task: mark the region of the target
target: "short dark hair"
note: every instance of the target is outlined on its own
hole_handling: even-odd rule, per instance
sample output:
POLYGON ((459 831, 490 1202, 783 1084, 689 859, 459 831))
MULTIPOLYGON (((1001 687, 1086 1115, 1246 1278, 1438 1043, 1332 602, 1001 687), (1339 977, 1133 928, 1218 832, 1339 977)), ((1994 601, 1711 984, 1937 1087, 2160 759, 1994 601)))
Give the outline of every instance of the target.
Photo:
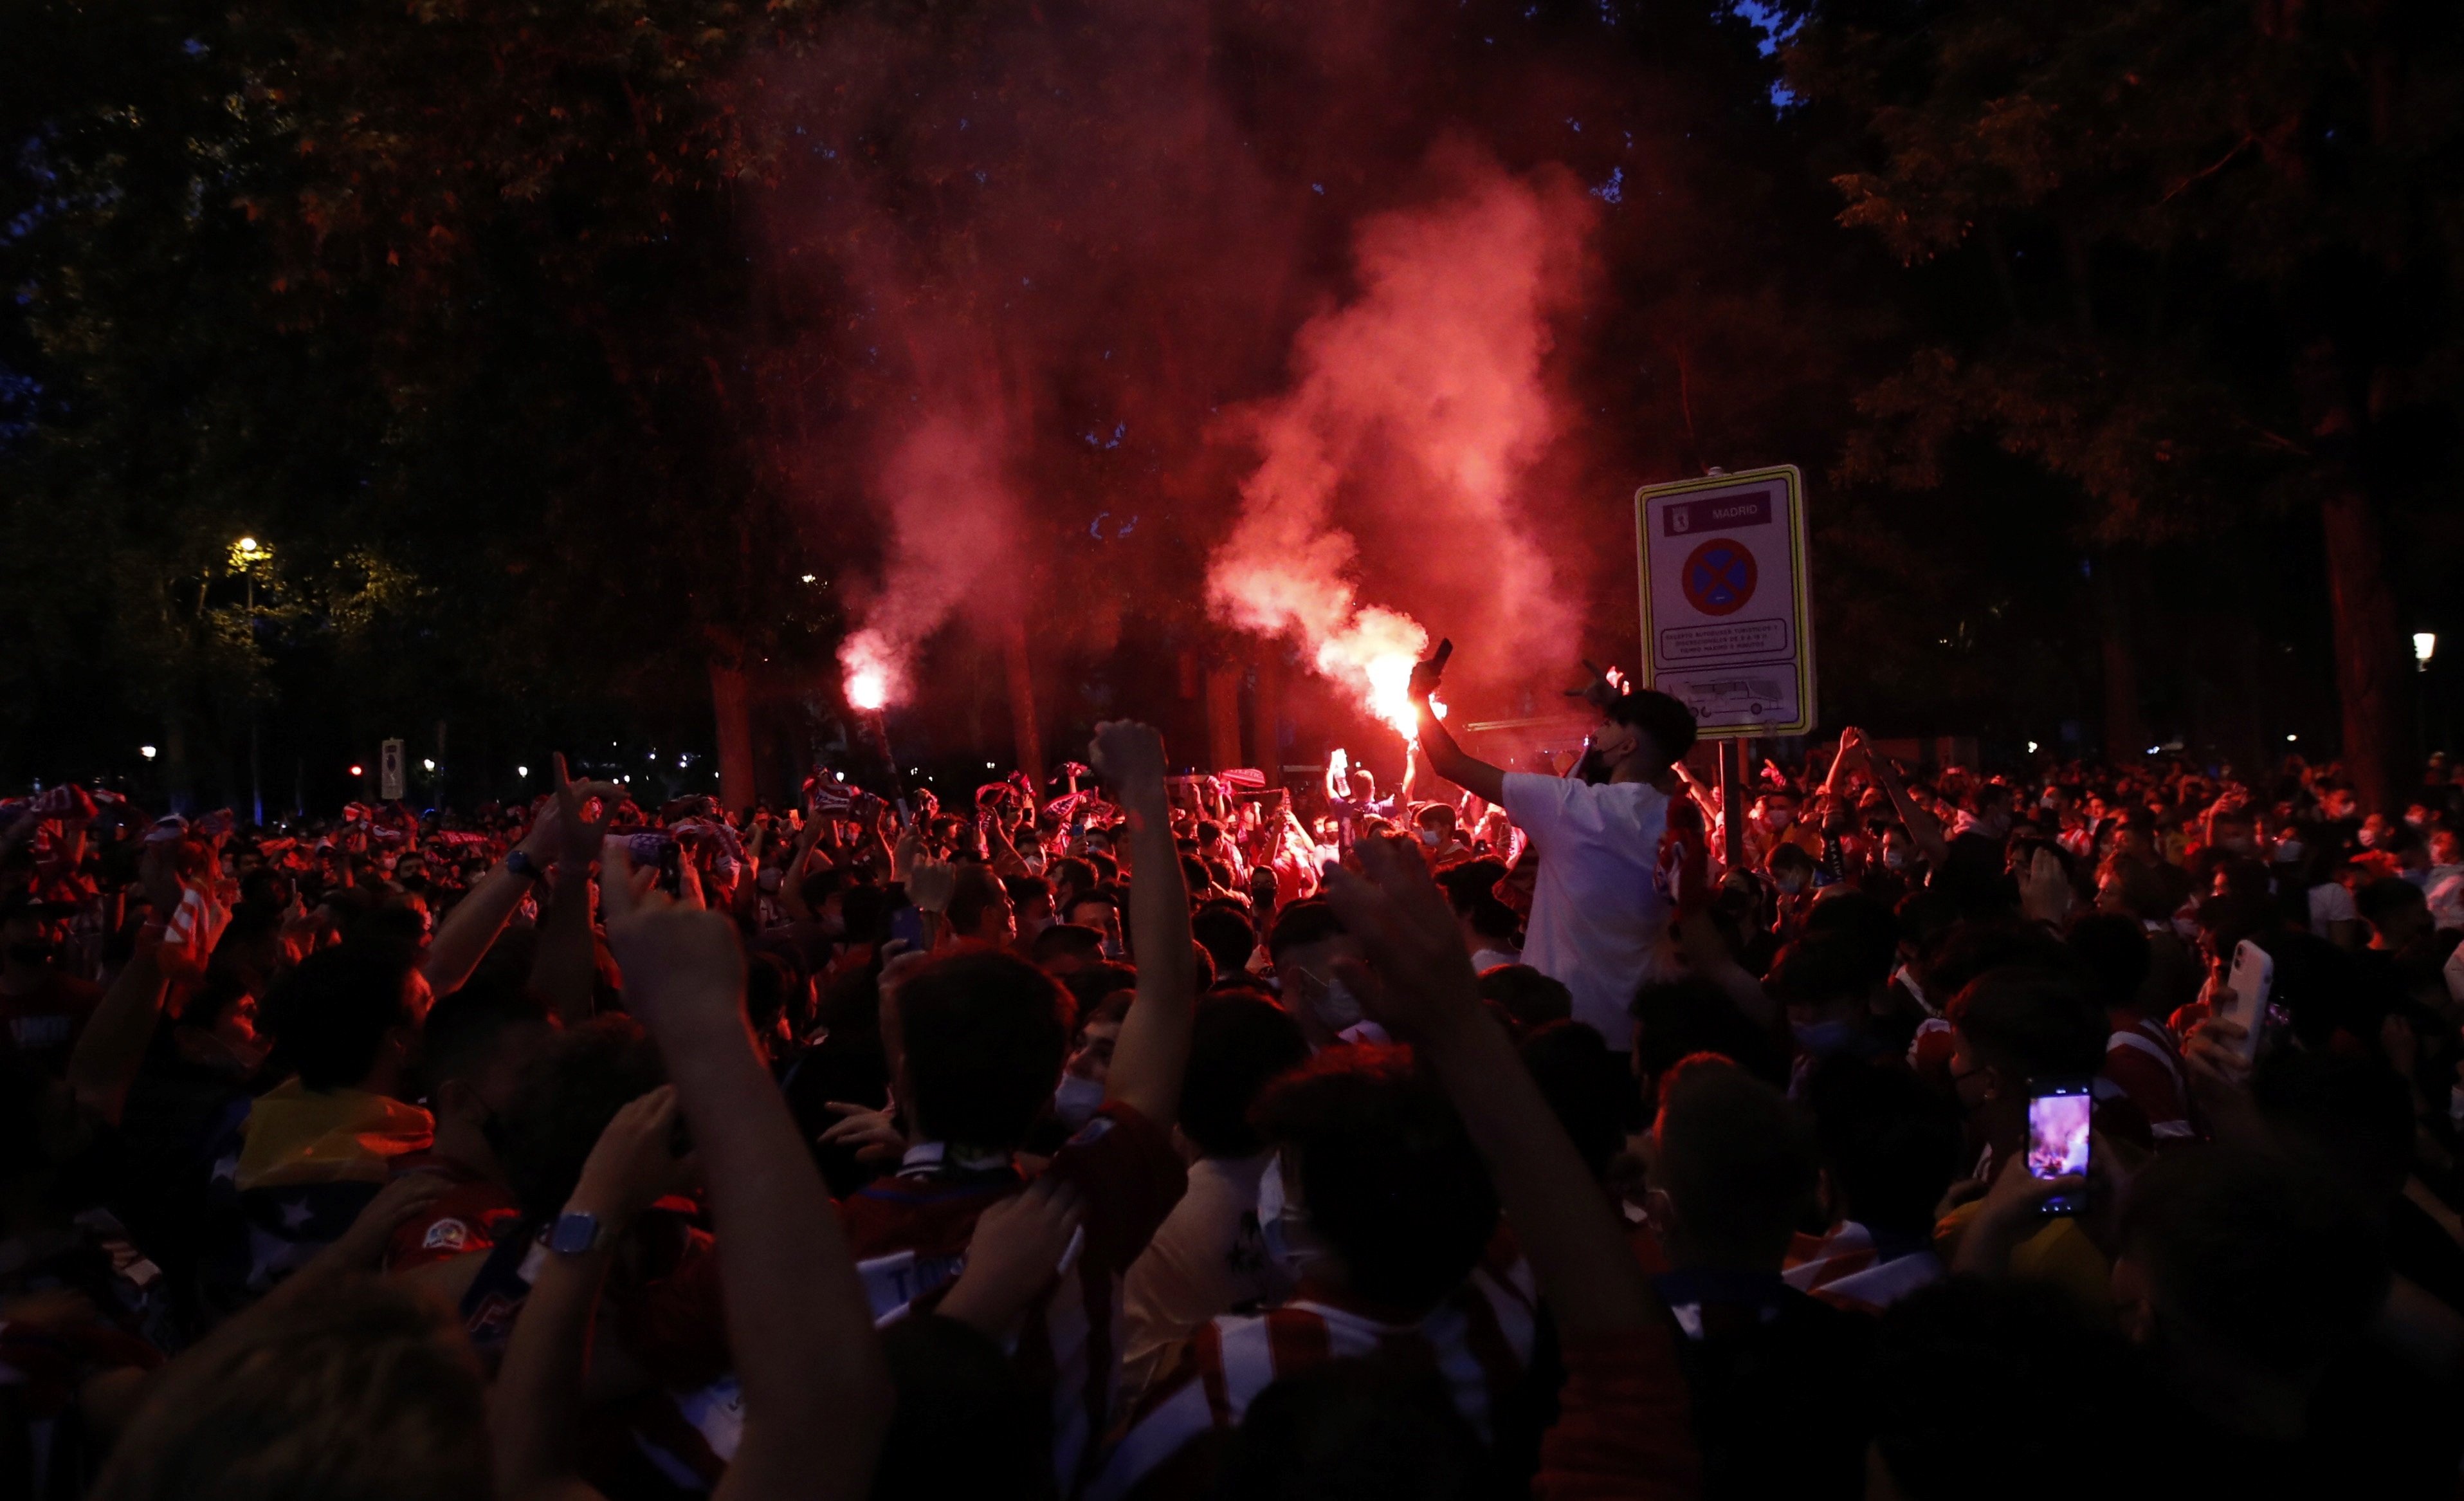
POLYGON ((1676 697, 1646 688, 1627 694, 1609 702, 1604 714, 1612 721, 1639 729, 1649 736, 1664 765, 1680 761, 1695 744, 1700 731, 1693 712, 1676 697))
POLYGON ((1814 1199, 1817 1160, 1804 1119, 1777 1089, 1744 1072, 1727 1058, 1700 1054, 1681 1061, 1661 1086, 1656 1135, 1659 1150, 1658 1176, 1692 1239, 1731 1268, 1778 1268, 1798 1221, 1814 1199))
POLYGON ((1194 936, 1211 957, 1218 975, 1244 971, 1257 945, 1257 933, 1246 913, 1235 903, 1217 898, 1201 905, 1191 920, 1194 936))
POLYGON ((2283 1159, 2233 1147, 2210 1145, 2161 1155, 2133 1181, 2124 1209, 2122 1253, 2145 1264, 2152 1276, 2160 1316, 2231 1358, 2280 1375, 2305 1375, 2361 1335, 2385 1295, 2390 1271, 2377 1223, 2340 1182, 2283 1159))
POLYGON ((1603 1179, 1613 1159, 1622 1149, 1630 1130, 1640 1124, 1636 1084, 1625 1058, 1611 1049, 1597 1029, 1577 1021, 1560 1020, 1536 1027, 1521 1042, 1520 1056, 1547 1102, 1595 1179, 1603 1179))
POLYGON ((1527 1032, 1571 1019, 1573 1012, 1572 991, 1566 984, 1529 964, 1498 964, 1478 975, 1475 985, 1482 1000, 1505 1010, 1517 1032, 1527 1032))
POLYGON ((417 963, 418 952, 409 944, 384 938, 358 937, 336 947, 311 954, 285 978, 273 997, 270 1008, 281 1055, 308 1089, 321 1092, 356 1086, 368 1077, 391 1030, 412 1025, 404 1004, 405 985, 417 963))
POLYGON ((2060 1289, 2023 1281, 1989 1282, 1962 1276, 1921 1290, 1884 1312, 1869 1391, 1876 1446, 1898 1492, 1914 1501, 1955 1501, 1976 1494, 1981 1474, 2025 1479, 2025 1490, 2005 1492, 2046 1498, 2069 1492, 2079 1474, 2127 1475, 2133 1459, 2123 1446, 2146 1420, 2153 1399, 2126 1344, 2109 1325, 2089 1319, 2060 1289))
POLYGON ((565 1031, 525 1070, 521 1091, 505 1118, 499 1153, 511 1186, 528 1223, 542 1224, 559 1212, 574 1189, 586 1158, 620 1107, 666 1082, 656 1047, 631 1017, 610 1013, 565 1031))
POLYGON ((1834 1193, 1839 1197, 1845 1216, 1870 1227, 1922 1238, 1930 1234, 1934 1211, 1951 1181, 1962 1139, 1960 1116, 1953 1103, 1905 1070, 1837 1057, 1818 1067, 1808 1081, 1807 1099, 1812 1111, 1817 1150, 1834 1193))
POLYGON ((945 915, 952 930, 960 934, 973 935, 980 925, 987 911, 1007 894, 999 878, 986 867, 970 863, 960 865, 955 873, 955 879, 945 915))
POLYGON ((1252 1117, 1265 1139, 1296 1150, 1298 1174, 1310 1225, 1345 1260, 1353 1291, 1374 1303, 1415 1313, 1432 1308, 1468 1277, 1496 1231, 1499 1206, 1485 1166, 1444 1091, 1415 1069, 1409 1049, 1361 1047, 1331 1050, 1270 1086, 1252 1117))
POLYGON ((1946 1014, 1953 1028, 1974 1048, 1981 1061, 2018 1082, 2031 1079, 2081 1079, 2094 1077, 2101 1071, 2110 1032, 2101 1009, 2080 986, 2063 977, 2026 967, 2006 966, 1978 977, 1951 999, 1946 1014))
POLYGON ((896 994, 899 1028, 913 1097, 906 1102, 920 1132, 945 1141, 979 1149, 1015 1149, 1050 1099, 1066 1061, 1072 1010, 1067 993, 1042 970, 1006 953, 982 952, 948 957, 925 966, 904 983, 896 994))
POLYGON ((1101 960, 1103 938, 1097 930, 1082 925, 1065 922, 1052 925, 1037 935, 1031 945, 1030 952, 1033 960, 1041 965, 1058 957, 1071 956, 1090 960, 1101 960))
POLYGON ((537 997, 511 986, 467 984, 434 1004, 422 1026, 419 1074, 429 1096, 448 1079, 468 1079, 487 1069, 505 1036, 525 1028, 543 1028, 552 1026, 548 1011, 537 997))
POLYGON ((1277 913, 1267 937, 1267 945, 1271 957, 1278 960, 1289 949, 1315 943, 1341 935, 1347 931, 1331 904, 1319 897, 1290 902, 1277 913))
POLYGON ((1248 1116, 1259 1095, 1274 1078, 1307 1062, 1310 1052, 1297 1022, 1279 1005, 1259 995, 1217 993, 1200 1002, 1195 1014, 1186 1076, 1180 1101, 1180 1128, 1207 1158, 1240 1158, 1261 1152, 1265 1144, 1248 1116))

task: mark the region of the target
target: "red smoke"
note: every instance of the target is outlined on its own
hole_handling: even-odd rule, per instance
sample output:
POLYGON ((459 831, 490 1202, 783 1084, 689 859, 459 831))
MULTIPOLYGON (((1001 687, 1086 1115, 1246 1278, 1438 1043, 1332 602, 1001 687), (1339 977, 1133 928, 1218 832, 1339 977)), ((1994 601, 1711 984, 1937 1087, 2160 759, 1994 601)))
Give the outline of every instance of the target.
MULTIPOLYGON (((757 272, 778 325, 796 330, 759 376, 788 475, 844 555, 849 633, 841 654, 850 698, 921 700, 920 656, 946 624, 1023 618, 1045 660, 1102 661, 1125 647, 1203 650, 1227 628, 1293 639, 1321 670, 1392 714, 1425 619, 1466 647, 1456 676, 1505 682, 1568 651, 1586 570, 1555 567, 1529 523, 1573 497, 1531 495, 1530 475, 1567 432, 1556 342, 1586 294, 1592 199, 1544 154, 1515 168, 1434 123, 1469 104, 1421 8, 1400 5, 1158 7, 1133 0, 1054 0, 1040 7, 917 12, 894 29, 852 11, 825 23, 815 46, 759 63, 759 133, 775 153, 757 272)), ((1529 67, 1491 77, 1502 98, 1548 99, 1529 67)))
POLYGON ((1476 631, 1492 662, 1564 643, 1574 621, 1550 561, 1533 542, 1522 519, 1522 480, 1562 426, 1545 360, 1552 345, 1550 321, 1578 298, 1591 204, 1562 171, 1513 178, 1486 158, 1460 148, 1447 153, 1448 194, 1433 204, 1387 212, 1361 225, 1354 253, 1356 298, 1309 320, 1295 339, 1294 387, 1242 415, 1262 458, 1242 486, 1243 516, 1210 566, 1208 601, 1226 622, 1256 632, 1297 635, 1319 671, 1355 689, 1373 711, 1410 734, 1400 693, 1412 660, 1426 653, 1427 632, 1406 613, 1358 598, 1358 545, 1345 521, 1374 516, 1391 532, 1421 538, 1394 589, 1398 601, 1445 611, 1450 629, 1476 631))

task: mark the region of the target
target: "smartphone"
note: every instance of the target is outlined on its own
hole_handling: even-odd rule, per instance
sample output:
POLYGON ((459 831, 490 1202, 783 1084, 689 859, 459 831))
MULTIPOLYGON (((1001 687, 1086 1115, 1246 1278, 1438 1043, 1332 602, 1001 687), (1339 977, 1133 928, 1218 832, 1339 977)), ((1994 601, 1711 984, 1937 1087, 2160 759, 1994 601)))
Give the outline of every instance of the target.
POLYGON ((2246 1059, 2255 1057, 2273 984, 2273 961, 2270 956, 2250 939, 2243 939, 2236 945, 2227 982, 2233 998, 2226 1014, 2244 1027, 2245 1034, 2240 1046, 2246 1059))
MULTIPOLYGON (((2040 1081, 2032 1086, 2029 1106, 2029 1134, 2026 1165, 2030 1174, 2040 1181, 2086 1174, 2089 1166, 2093 1101, 2091 1082, 2086 1080, 2040 1081)), ((2083 1205, 2083 1193, 2061 1194, 2045 1201, 2042 1211, 2047 1216, 2076 1215, 2083 1205)))

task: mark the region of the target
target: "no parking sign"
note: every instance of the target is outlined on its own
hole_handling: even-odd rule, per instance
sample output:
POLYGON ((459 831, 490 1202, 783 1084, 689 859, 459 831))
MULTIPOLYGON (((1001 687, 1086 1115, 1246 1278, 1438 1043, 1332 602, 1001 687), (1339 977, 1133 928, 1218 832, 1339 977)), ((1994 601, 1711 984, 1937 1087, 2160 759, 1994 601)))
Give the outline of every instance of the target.
POLYGON ((1644 641, 1642 683, 1678 698, 1694 711, 1705 738, 1777 736, 1809 731, 1816 710, 1800 472, 1793 465, 1767 469, 1642 488, 1636 496, 1644 641))

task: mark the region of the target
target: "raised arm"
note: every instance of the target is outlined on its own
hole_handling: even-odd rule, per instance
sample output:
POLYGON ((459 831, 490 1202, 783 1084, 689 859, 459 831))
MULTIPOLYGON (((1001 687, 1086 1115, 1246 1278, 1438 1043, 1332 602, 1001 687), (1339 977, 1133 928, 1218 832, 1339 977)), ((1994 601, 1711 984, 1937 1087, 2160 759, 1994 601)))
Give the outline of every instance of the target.
POLYGON ((1150 1121, 1166 1128, 1176 1120, 1194 1021, 1195 971, 1188 892, 1171 829, 1161 736, 1151 727, 1129 721, 1112 721, 1099 726, 1090 758, 1127 816, 1133 874, 1131 881, 1130 913, 1137 973, 1134 1000, 1121 1026, 1108 1077, 1107 1097, 1130 1105, 1150 1121))
POLYGON ((1861 733, 1853 728, 1843 731, 1843 741, 1853 735, 1861 748, 1865 748, 1869 768, 1892 803, 1900 818, 1933 870, 1941 871, 1947 861, 1947 842, 1938 818, 1910 795, 1888 757, 1874 755, 1864 744, 1861 733))
POLYGON ((1463 752, 1432 708, 1430 700, 1441 681, 1448 647, 1441 643, 1439 655, 1415 665, 1408 691, 1416 712, 1419 745, 1427 756, 1430 769, 1438 776, 1493 804, 1503 805, 1503 769, 1480 761, 1463 752))
POLYGON ((718 1264, 729 1340, 744 1393, 744 1430, 735 1460, 714 1494, 722 1501, 777 1496, 863 1497, 890 1415, 893 1392, 846 1241, 810 1156, 758 1050, 743 1010, 744 956, 736 927, 724 916, 677 906, 632 870, 621 845, 610 842, 604 856, 609 940, 624 973, 628 1007, 645 1020, 660 1047, 702 1162, 721 1253, 718 1264))
POLYGON ((134 952, 96 1006, 67 1064, 68 1078, 79 1105, 113 1124, 121 1120, 128 1090, 136 1077, 160 1016, 167 986, 159 960, 168 914, 178 908, 184 891, 171 869, 166 846, 151 844, 141 855, 141 877, 146 889, 149 912, 138 934, 134 952))

